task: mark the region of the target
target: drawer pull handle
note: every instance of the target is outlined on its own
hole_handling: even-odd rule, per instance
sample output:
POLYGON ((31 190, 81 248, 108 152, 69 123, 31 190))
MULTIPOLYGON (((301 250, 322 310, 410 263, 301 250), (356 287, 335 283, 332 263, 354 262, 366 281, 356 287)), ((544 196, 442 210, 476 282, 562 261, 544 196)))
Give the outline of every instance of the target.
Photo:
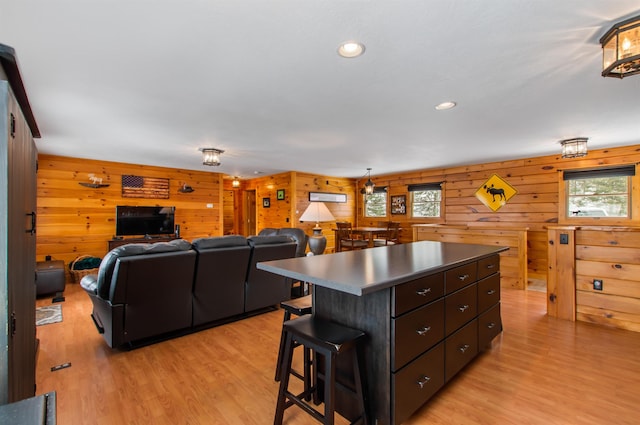
POLYGON ((460 312, 464 312, 471 306, 467 305, 462 305, 464 306, 460 306, 459 309, 460 312))
POLYGON ((416 333, 421 336, 425 335, 425 334, 431 330, 431 328, 430 326, 426 326, 421 329, 416 330, 416 333))
POLYGON ((470 347, 470 345, 466 344, 460 347, 459 348, 460 352, 464 354, 470 347))
POLYGON ((491 289, 487 291, 488 296, 489 295, 492 295, 496 293, 497 292, 493 289, 491 289))
POLYGON ((424 289, 423 289, 416 291, 416 294, 422 296, 426 296, 427 294, 431 292, 431 288, 426 288, 424 289))
POLYGON ((431 378, 427 376, 423 376, 420 380, 417 381, 418 386, 422 389, 430 380, 431 378))
POLYGON ((460 275, 458 276, 459 280, 463 281, 470 277, 468 274, 464 274, 466 275, 460 275))
POLYGON ((491 322, 487 324, 487 328, 489 329, 493 329, 496 325, 496 324, 497 323, 491 322))
POLYGON ((485 267, 488 269, 492 269, 496 266, 493 264, 489 264, 485 267))

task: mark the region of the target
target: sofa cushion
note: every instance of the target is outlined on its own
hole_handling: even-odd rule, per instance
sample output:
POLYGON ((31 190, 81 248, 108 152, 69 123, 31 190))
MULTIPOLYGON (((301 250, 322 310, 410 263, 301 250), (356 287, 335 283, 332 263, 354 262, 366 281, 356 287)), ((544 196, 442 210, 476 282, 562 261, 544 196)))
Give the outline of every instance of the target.
POLYGON ((278 230, 280 229, 274 228, 264 228, 259 232, 258 236, 273 236, 278 234, 278 230))
POLYGON ((291 237, 284 235, 276 235, 272 236, 252 236, 247 239, 253 245, 260 245, 273 244, 290 243, 295 241, 291 237))
POLYGON ((297 243, 296 256, 299 257, 305 256, 308 237, 302 229, 296 228, 280 228, 278 231, 278 235, 285 235, 290 237, 297 243))
POLYGON ((97 293, 101 298, 108 299, 110 295, 110 288, 115 265, 118 258, 132 256, 167 252, 186 251, 192 247, 188 241, 182 239, 179 239, 168 242, 159 242, 151 244, 145 244, 135 243, 123 245, 115 248, 106 254, 101 263, 98 272, 98 282, 97 293))
POLYGON ((244 246, 248 245, 247 239, 243 236, 237 235, 225 235, 227 236, 214 237, 200 238, 193 240, 192 244, 196 250, 201 251, 206 249, 210 249, 227 247, 244 246))

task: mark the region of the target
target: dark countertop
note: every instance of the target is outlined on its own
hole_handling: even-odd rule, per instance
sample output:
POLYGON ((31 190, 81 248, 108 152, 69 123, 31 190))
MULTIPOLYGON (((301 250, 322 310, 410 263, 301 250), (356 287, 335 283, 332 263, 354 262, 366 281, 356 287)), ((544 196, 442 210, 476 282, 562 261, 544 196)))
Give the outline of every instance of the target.
POLYGON ((496 254, 509 249, 508 247, 425 241, 315 256, 286 259, 258 263, 257 268, 277 274, 343 292, 360 296, 390 287, 458 265, 496 254))

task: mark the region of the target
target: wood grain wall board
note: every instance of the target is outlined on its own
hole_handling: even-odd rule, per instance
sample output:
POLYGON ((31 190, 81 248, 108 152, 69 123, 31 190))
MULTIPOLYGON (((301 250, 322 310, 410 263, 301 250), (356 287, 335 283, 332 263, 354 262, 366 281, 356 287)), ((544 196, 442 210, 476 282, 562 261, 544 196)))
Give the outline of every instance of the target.
POLYGON ((623 280, 612 278, 603 279, 603 289, 599 291, 593 289, 593 276, 578 275, 576 278, 576 288, 577 290, 614 295, 629 297, 640 299, 640 282, 631 280, 623 280))
POLYGON ((640 323, 637 322, 637 315, 633 315, 598 307, 591 307, 584 305, 578 305, 576 317, 578 320, 625 330, 640 332, 640 323))
POLYGON ((604 278, 602 279, 612 278, 620 280, 638 280, 640 276, 640 264, 628 264, 608 262, 592 261, 576 260, 576 276, 591 276, 595 278, 604 278))

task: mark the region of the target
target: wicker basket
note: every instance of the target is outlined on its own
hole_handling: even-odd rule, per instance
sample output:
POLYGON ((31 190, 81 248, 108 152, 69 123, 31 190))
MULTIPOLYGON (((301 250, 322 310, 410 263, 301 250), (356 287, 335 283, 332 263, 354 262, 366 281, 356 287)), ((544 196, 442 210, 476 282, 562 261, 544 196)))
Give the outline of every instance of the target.
POLYGON ((99 268, 76 270, 74 268, 76 263, 81 260, 87 258, 93 257, 89 255, 78 256, 71 264, 70 267, 70 272, 74 283, 79 283, 84 276, 92 274, 97 274, 99 269, 99 268))

